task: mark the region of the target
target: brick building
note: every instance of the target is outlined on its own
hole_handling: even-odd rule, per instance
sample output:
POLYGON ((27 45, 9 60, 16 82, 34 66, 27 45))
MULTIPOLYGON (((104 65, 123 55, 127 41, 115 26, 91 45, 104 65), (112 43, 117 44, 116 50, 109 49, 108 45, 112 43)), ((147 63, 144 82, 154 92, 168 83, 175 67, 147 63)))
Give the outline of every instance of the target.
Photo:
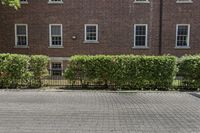
POLYGON ((21 0, 21 9, 17 10, 11 9, 0 5, 0 53, 41 54, 48 55, 51 59, 52 63, 50 63, 52 68, 60 68, 65 67, 67 61, 72 55, 81 54, 93 55, 98 54, 140 54, 151 55, 170 54, 178 56, 186 54, 196 54, 200 52, 200 0, 21 0))

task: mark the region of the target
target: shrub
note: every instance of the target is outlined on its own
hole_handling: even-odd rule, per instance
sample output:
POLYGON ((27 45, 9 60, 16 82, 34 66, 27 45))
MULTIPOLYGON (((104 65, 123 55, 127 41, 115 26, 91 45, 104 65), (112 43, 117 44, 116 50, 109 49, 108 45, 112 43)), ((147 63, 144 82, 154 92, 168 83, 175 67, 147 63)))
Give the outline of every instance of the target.
POLYGON ((193 89, 197 89, 200 88, 200 55, 190 55, 186 56, 183 56, 180 61, 178 66, 179 70, 178 75, 182 77, 183 79, 183 85, 184 89, 189 89, 189 90, 193 89))
POLYGON ((19 84, 23 84, 29 77, 31 75, 28 70, 29 62, 29 57, 25 55, 9 54, 0 54, 0 72, 1 72, 0 76, 1 86, 4 87, 8 88, 12 87, 15 88, 19 86, 19 84))
POLYGON ((30 57, 30 68, 29 66, 31 73, 32 71, 34 82, 32 82, 32 86, 37 87, 41 87, 42 85, 42 78, 48 74, 47 66, 48 64, 48 57, 43 55, 34 55, 30 57))
POLYGON ((65 70, 65 77, 73 81, 79 80, 84 86, 91 83, 96 84, 104 84, 105 86, 110 85, 116 85, 117 87, 124 88, 129 87, 127 88, 145 89, 149 88, 150 89, 167 89, 171 87, 176 71, 176 58, 172 56, 135 56, 131 55, 111 56, 100 55, 96 56, 75 56, 71 59, 69 67, 65 70))
POLYGON ((41 77, 43 76, 47 69, 47 64, 48 58, 45 56, 31 56, 16 54, 0 54, 0 87, 3 88, 10 88, 27 87, 31 87, 36 85, 32 83, 40 83, 39 85, 41 85, 41 77))

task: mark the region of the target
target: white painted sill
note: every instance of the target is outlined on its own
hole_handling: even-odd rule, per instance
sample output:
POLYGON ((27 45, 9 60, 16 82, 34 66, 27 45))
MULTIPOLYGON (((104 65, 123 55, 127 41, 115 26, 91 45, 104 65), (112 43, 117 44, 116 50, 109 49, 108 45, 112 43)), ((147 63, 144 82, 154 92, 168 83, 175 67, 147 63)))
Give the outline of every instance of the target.
POLYGON ((184 46, 186 47, 175 47, 175 49, 186 50, 184 49, 188 50, 186 49, 192 49, 188 46, 184 46))
POLYGON ((61 49, 65 47, 61 46, 50 46, 47 48, 54 49, 61 49))
POLYGON ((24 4, 28 4, 28 0, 27 2, 21 2, 19 3, 23 5, 24 4))
POLYGON ((149 1, 142 1, 144 2, 140 1, 134 1, 135 4, 149 4, 151 2, 149 1))
POLYGON ((85 41, 82 43, 89 44, 98 44, 100 42, 98 41, 85 41))
POLYGON ((193 3, 193 1, 176 1, 177 4, 189 4, 193 3))
POLYGON ((135 46, 131 48, 134 49, 148 49, 150 48, 145 46, 143 47, 139 47, 135 46))
POLYGON ((25 49, 30 47, 28 45, 24 46, 15 45, 14 48, 20 48, 25 49))
POLYGON ((48 2, 48 4, 63 4, 65 2, 61 1, 63 2, 48 2))

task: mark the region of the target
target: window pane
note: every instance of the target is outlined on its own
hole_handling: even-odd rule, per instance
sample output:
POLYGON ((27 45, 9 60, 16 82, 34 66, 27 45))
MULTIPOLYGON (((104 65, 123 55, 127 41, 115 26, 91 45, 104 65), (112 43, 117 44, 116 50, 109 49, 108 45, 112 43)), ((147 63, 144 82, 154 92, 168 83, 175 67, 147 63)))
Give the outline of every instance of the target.
POLYGON ((146 32, 147 28, 146 25, 136 25, 134 30, 135 30, 134 34, 135 32, 135 41, 134 39, 135 43, 135 46, 144 46, 142 47, 146 46, 146 36, 147 38, 146 32))
POLYGON ((22 25, 24 26, 19 26, 18 24, 17 29, 17 35, 26 35, 26 26, 22 25))
POLYGON ((146 33, 146 26, 136 26, 136 34, 139 35, 145 35, 146 33))
POLYGON ((87 26, 87 32, 96 32, 96 26, 87 26))
POLYGON ((51 34, 54 35, 61 35, 61 26, 51 26, 51 34))
POLYGON ((177 36, 177 46, 187 46, 188 45, 187 42, 187 36, 177 36))
POLYGON ((147 37, 143 36, 136 36, 136 41, 135 45, 138 46, 145 46, 146 45, 146 41, 145 38, 147 37))
POLYGON ((95 26, 87 26, 86 29, 86 40, 92 41, 96 41, 97 39, 97 27, 95 26))
POLYGON ((62 64, 59 62, 53 62, 52 65, 52 75, 55 76, 61 76, 62 74, 62 64))
POLYGON ((187 35, 188 33, 188 26, 179 26, 178 29, 178 35, 187 35))
POLYGON ((59 36, 60 37, 55 36, 57 37, 52 36, 52 45, 61 45, 61 37, 59 36))
POLYGON ((26 38, 27 40, 26 36, 18 36, 17 39, 17 45, 21 45, 22 46, 27 45, 27 43, 26 38))

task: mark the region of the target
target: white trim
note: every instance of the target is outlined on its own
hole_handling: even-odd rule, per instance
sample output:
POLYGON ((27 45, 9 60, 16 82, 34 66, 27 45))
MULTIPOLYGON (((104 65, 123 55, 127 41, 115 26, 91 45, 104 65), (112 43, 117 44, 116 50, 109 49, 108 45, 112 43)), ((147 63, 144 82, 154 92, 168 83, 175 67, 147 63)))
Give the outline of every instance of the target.
POLYGON ((28 4, 28 0, 24 1, 20 1, 20 4, 28 4))
POLYGON ((29 47, 28 40, 28 24, 15 24, 15 48, 28 48, 29 47), (21 45, 17 45, 17 26, 25 26, 26 28, 26 36, 25 34, 26 38, 26 45, 22 46, 21 45))
POLYGON ((52 61, 57 61, 55 60, 60 61, 69 61, 70 59, 70 57, 49 57, 49 60, 52 61))
POLYGON ((179 48, 182 49, 182 48, 186 49, 190 48, 190 24, 176 24, 176 39, 174 40, 176 40, 175 44, 175 48, 179 48), (187 33, 188 38, 187 42, 187 46, 177 46, 177 43, 178 39, 177 41, 178 31, 178 27, 180 26, 187 26, 188 28, 188 35, 187 33))
POLYGON ((98 24, 85 24, 84 27, 84 43, 100 43, 98 42, 99 38, 99 36, 98 33, 99 35, 98 31, 99 33, 98 24), (96 40, 87 40, 87 26, 95 26, 96 28, 96 40))
POLYGON ((145 3, 143 4, 147 3, 150 3, 150 1, 148 0, 143 1, 135 0, 134 3, 145 3))
POLYGON ((63 0, 59 1, 55 1, 49 0, 48 3, 49 4, 63 4, 64 3, 63 0))
POLYGON ((148 24, 134 24, 134 44, 133 48, 142 48, 140 49, 148 48, 148 24), (146 28, 145 42, 145 46, 136 46, 136 27, 139 26, 145 26, 146 28))
POLYGON ((193 1, 191 0, 177 0, 176 3, 185 4, 183 3, 188 4, 193 3, 193 1))
POLYGON ((49 24, 49 48, 64 48, 63 45, 63 29, 62 24, 49 24), (56 46, 58 45, 52 45, 52 41, 51 28, 53 26, 60 26, 61 28, 61 45, 56 46))

